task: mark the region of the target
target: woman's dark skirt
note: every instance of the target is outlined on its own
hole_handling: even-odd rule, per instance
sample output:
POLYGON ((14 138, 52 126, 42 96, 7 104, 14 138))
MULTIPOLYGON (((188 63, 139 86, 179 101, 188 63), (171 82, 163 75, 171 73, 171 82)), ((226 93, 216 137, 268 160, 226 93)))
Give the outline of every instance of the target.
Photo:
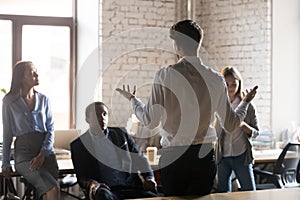
POLYGON ((17 172, 21 175, 30 183, 35 187, 39 196, 40 197, 52 188, 59 185, 58 180, 58 166, 55 154, 51 154, 45 157, 45 160, 41 168, 37 170, 30 170, 30 162, 34 157, 38 155, 41 150, 42 145, 45 137, 45 133, 34 132, 32 133, 25 134, 16 138, 14 146, 14 151, 15 168, 17 172))

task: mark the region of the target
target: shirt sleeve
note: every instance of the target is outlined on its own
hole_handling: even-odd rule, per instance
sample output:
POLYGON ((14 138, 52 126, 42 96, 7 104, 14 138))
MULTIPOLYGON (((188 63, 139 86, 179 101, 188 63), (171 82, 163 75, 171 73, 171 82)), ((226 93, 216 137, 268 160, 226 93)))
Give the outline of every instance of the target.
POLYGON ((46 156, 47 156, 53 152, 54 136, 54 121, 53 121, 51 109, 49 99, 47 98, 45 98, 45 104, 44 102, 45 109, 44 107, 45 113, 45 121, 46 133, 44 141, 42 147, 41 151, 42 150, 44 151, 46 156))
POLYGON ((2 112, 3 128, 3 159, 2 168, 6 168, 11 167, 10 160, 11 148, 12 140, 13 136, 11 128, 12 127, 10 123, 11 114, 9 109, 9 105, 6 99, 3 100, 2 108, 2 112))
POLYGON ((131 99, 131 104, 135 113, 137 117, 143 124, 144 125, 149 128, 152 129, 156 128, 160 123, 160 122, 165 115, 163 106, 164 104, 163 99, 164 99, 162 95, 164 94, 162 83, 161 71, 158 71, 155 76, 150 97, 147 104, 145 104, 139 99, 135 97, 131 99))
POLYGON ((91 184, 93 183, 97 183, 97 181, 91 178, 91 176, 89 174, 90 171, 94 171, 92 170, 96 167, 94 166, 89 166, 89 164, 93 162, 85 153, 85 149, 79 138, 78 138, 70 144, 71 150, 71 157, 74 168, 79 185, 83 188, 88 190, 91 184), (86 170, 86 169, 90 169, 90 170, 86 170), (81 157, 84 156, 84 158, 81 157), (90 159, 89 160, 89 161, 86 160, 90 159))
POLYGON ((230 102, 229 98, 227 94, 227 88, 225 82, 223 82, 225 90, 224 90, 220 96, 219 102, 217 110, 219 119, 223 125, 225 129, 229 132, 231 132, 238 127, 245 118, 247 113, 248 103, 244 101, 241 101, 237 108, 234 111, 230 103, 230 102))
POLYGON ((250 103, 249 106, 247 113, 247 115, 245 119, 245 121, 252 129, 252 138, 256 138, 259 134, 259 124, 257 115, 255 106, 253 105, 255 104, 250 103))

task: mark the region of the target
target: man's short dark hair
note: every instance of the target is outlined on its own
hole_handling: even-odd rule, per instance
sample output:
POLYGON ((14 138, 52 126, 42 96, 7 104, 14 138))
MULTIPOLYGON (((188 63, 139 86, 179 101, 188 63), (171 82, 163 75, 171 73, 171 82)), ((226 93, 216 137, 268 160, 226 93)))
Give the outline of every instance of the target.
POLYGON ((174 40, 180 45, 184 48, 198 48, 199 44, 201 44, 203 36, 203 31, 199 25, 195 22, 191 20, 185 20, 175 23, 170 29, 170 38, 174 40))
POLYGON ((99 106, 103 105, 104 106, 107 108, 109 108, 102 102, 96 101, 98 102, 94 102, 90 104, 86 107, 85 113, 86 117, 88 117, 90 113, 96 113, 96 107, 99 106))

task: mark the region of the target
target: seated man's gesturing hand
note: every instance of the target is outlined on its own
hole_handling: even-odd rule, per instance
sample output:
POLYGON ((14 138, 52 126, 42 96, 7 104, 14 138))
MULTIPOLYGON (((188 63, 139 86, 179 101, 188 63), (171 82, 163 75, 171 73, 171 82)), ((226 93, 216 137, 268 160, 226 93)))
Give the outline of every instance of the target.
POLYGON ((125 85, 123 85, 123 89, 117 88, 116 91, 117 91, 123 96, 130 101, 132 97, 133 98, 135 96, 136 90, 136 86, 134 86, 133 91, 131 94, 129 85, 127 85, 127 90, 126 92, 125 85))
POLYGON ((155 191, 156 191, 157 184, 155 180, 153 179, 147 178, 143 183, 144 190, 155 191))
POLYGON ((109 190, 110 190, 109 186, 107 186, 107 185, 103 183, 99 183, 95 181, 96 182, 91 183, 89 187, 89 199, 93 199, 96 193, 99 188, 105 188, 109 190))

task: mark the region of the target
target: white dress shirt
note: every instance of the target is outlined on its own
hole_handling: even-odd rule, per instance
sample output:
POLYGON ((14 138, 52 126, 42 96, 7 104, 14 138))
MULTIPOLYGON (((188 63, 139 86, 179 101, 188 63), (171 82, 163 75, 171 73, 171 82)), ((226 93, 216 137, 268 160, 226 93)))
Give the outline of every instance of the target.
POLYGON ((232 131, 239 126, 246 114, 248 103, 242 101, 235 113, 232 109, 227 94, 227 88, 223 76, 219 73, 203 65, 201 61, 198 57, 184 57, 175 64, 165 68, 160 69, 155 76, 151 94, 148 103, 144 104, 139 98, 131 98, 131 103, 138 119, 147 127, 152 129, 159 126, 161 127, 162 141, 164 146, 178 146, 195 144, 212 143, 216 140, 216 133, 214 127, 214 123, 217 116, 227 130, 232 131))

